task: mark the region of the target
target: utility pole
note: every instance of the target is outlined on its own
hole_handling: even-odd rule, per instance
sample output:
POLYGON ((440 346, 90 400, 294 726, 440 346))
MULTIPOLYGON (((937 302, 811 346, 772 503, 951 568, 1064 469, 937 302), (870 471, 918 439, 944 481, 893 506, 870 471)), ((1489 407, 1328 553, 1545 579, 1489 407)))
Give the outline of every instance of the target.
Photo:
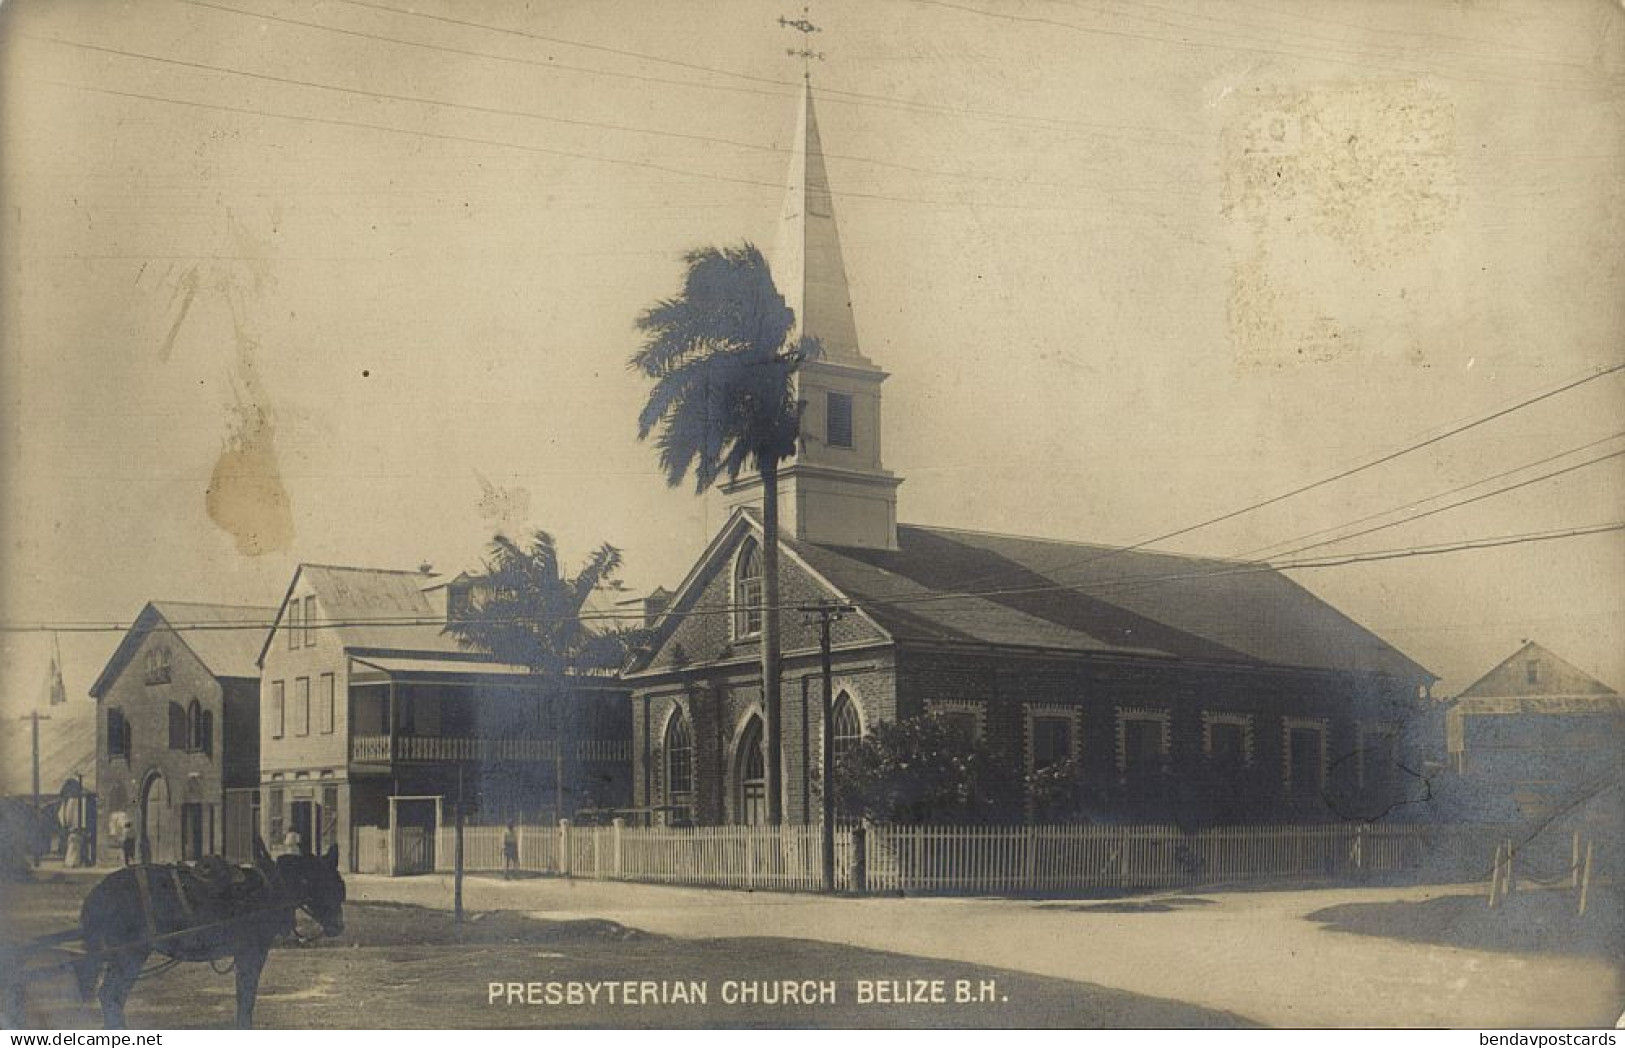
POLYGON ((48 715, 34 711, 20 718, 31 721, 32 787, 32 806, 34 827, 29 844, 29 852, 37 866, 41 860, 37 847, 40 806, 40 740, 39 721, 51 719, 48 715))
POLYGON ((457 791, 454 810, 454 924, 460 927, 463 922, 464 843, 464 766, 460 760, 457 765, 457 791))
POLYGON ((855 610, 852 606, 827 603, 802 607, 805 625, 818 625, 820 632, 820 653, 822 680, 821 816, 822 891, 833 894, 835 882, 835 804, 834 787, 835 759, 833 733, 833 699, 831 638, 831 624, 855 610))

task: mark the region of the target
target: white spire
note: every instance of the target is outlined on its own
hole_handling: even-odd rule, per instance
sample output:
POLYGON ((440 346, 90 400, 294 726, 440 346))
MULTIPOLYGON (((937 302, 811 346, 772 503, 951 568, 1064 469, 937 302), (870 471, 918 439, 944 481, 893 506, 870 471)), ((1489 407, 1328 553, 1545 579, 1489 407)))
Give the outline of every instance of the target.
MULTIPOLYGON (((779 467, 780 528, 799 540, 840 546, 887 550, 897 550, 896 490, 901 480, 884 468, 881 459, 881 386, 888 375, 860 353, 833 205, 809 83, 804 84, 784 206, 771 265, 775 283, 794 311, 799 332, 818 338, 823 350, 820 358, 802 364, 796 376, 796 394, 802 405, 802 433, 795 456, 779 467)), ((759 496, 761 477, 753 473, 723 487, 734 505, 752 504, 759 496)))
POLYGON ((840 242, 809 81, 804 79, 783 210, 771 263, 775 282, 796 316, 799 331, 820 339, 826 360, 850 365, 873 366, 860 352, 840 242))

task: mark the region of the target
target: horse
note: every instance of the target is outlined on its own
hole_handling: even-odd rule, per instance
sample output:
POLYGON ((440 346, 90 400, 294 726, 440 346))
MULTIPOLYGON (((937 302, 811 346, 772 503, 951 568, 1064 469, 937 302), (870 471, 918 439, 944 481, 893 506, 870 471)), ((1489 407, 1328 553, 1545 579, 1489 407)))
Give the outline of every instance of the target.
POLYGON ((101 880, 83 901, 79 919, 85 954, 74 966, 81 995, 87 1000, 95 990, 107 1029, 123 1028, 125 1002, 152 951, 171 959, 169 963, 231 960, 235 968, 236 1026, 250 1028, 261 974, 274 939, 295 933, 296 911, 303 910, 319 923, 325 936, 342 935, 345 892, 335 844, 321 857, 304 854, 284 855, 272 860, 261 840, 254 839, 254 865, 236 868, 216 859, 212 864, 142 865, 120 869, 101 880))

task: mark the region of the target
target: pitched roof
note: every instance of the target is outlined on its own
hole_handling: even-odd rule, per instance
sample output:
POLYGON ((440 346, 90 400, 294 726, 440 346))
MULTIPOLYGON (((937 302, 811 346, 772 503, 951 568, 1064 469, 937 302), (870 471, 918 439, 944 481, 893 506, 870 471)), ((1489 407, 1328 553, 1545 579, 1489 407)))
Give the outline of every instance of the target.
MULTIPOLYGON (((303 577, 318 598, 320 611, 318 621, 338 623, 334 628, 344 646, 429 652, 459 652, 464 650, 454 637, 443 633, 443 608, 438 608, 425 589, 430 577, 418 570, 383 569, 307 563, 298 566, 286 592, 291 595, 303 577)), ((267 634, 257 655, 261 664, 274 636, 267 634)), ((274 624, 280 626, 287 603, 286 594, 274 624)))
POLYGON ((90 689, 90 695, 99 698, 133 657, 143 638, 161 624, 176 630, 176 635, 215 677, 256 678, 259 674, 256 660, 276 609, 264 606, 244 606, 172 601, 153 601, 144 606, 90 689))
POLYGON ((1382 672, 1403 678, 1434 678, 1426 669, 1283 574, 1234 561, 915 525, 899 525, 897 551, 846 548, 784 540, 788 546, 899 641, 955 642, 1261 664, 1342 671, 1382 672))
MULTIPOLYGON (((895 552, 803 542, 781 534, 781 547, 790 562, 800 564, 894 642, 956 644, 1179 659, 1352 672, 1382 672, 1407 680, 1435 680, 1435 675, 1280 572, 1257 564, 1045 539, 901 524, 895 552)), ((656 645, 633 663, 628 675, 673 668, 665 649, 681 618, 747 530, 762 531, 756 510, 740 506, 720 530, 677 589, 665 615, 656 622, 656 645)))
POLYGON ((1461 692, 1456 698, 1615 696, 1616 691, 1534 641, 1526 641, 1519 649, 1461 692), (1535 683, 1529 682, 1529 663, 1536 664, 1535 683))

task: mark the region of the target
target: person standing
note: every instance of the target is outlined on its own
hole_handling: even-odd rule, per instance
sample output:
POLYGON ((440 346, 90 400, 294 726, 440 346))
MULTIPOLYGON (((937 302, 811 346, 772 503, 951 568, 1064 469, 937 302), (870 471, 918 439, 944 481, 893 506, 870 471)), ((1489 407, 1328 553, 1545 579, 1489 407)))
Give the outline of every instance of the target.
POLYGON ((519 857, 517 836, 514 824, 510 821, 506 826, 502 841, 504 868, 504 880, 512 880, 517 871, 519 857))
POLYGON ((125 820, 120 840, 124 865, 130 866, 135 864, 136 852, 136 835, 133 822, 125 820))

